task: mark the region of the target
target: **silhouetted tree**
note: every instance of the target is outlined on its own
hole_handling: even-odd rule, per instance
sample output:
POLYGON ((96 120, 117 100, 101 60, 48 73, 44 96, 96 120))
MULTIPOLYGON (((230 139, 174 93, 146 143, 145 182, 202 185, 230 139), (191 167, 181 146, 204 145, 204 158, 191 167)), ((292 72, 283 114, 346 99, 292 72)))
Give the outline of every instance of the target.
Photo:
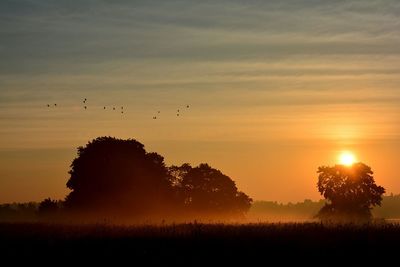
POLYGON ((223 215, 233 216, 242 215, 247 212, 251 205, 252 199, 242 192, 238 191, 234 181, 229 177, 225 175, 220 171, 211 167, 206 164, 201 164, 197 167, 193 168, 187 163, 179 167, 173 166, 169 168, 172 179, 172 183, 179 192, 184 204, 185 209, 192 213, 196 213, 205 214, 213 216, 223 215))
POLYGON ((73 210, 99 213, 103 215, 115 215, 138 216, 164 211, 174 197, 173 190, 170 183, 168 171, 165 165, 163 157, 156 153, 146 153, 143 144, 131 139, 125 140, 108 137, 100 137, 90 142, 85 147, 78 147, 78 157, 74 159, 71 165, 70 178, 66 186, 73 191, 66 197, 65 206, 73 210))
POLYGON ((55 215, 59 210, 59 206, 57 201, 50 198, 47 198, 41 202, 40 203, 38 207, 38 214, 41 216, 48 216, 55 215))
POLYGON ((383 187, 376 185, 373 177, 373 173, 370 167, 362 163, 357 163, 350 166, 340 165, 336 165, 332 167, 325 166, 319 167, 317 173, 319 174, 317 187, 319 191, 328 201, 325 205, 319 212, 317 216, 322 219, 327 220, 367 221, 371 219, 371 209, 377 205, 381 206, 382 196, 386 190, 383 187))
POLYGON ((185 218, 188 213, 207 213, 236 215, 245 213, 250 207, 252 201, 246 194, 238 191, 234 182, 227 176, 205 164, 193 168, 188 164, 184 164, 180 167, 174 166, 166 168, 163 157, 156 153, 145 152, 144 145, 133 139, 123 140, 110 137, 100 137, 90 142, 84 147, 78 147, 78 155, 71 164, 70 177, 66 186, 72 190, 66 198, 64 205, 67 209, 89 216, 113 217, 117 216, 138 217, 145 219, 156 217, 156 219, 174 217, 178 215, 185 218))

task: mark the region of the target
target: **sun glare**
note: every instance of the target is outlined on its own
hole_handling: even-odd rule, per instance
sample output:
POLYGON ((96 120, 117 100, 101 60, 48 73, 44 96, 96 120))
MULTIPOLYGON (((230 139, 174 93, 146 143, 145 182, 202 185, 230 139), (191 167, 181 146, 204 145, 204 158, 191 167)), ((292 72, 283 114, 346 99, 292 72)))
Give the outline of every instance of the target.
POLYGON ((339 159, 340 164, 347 165, 345 166, 350 166, 354 164, 356 160, 355 155, 352 153, 348 151, 345 151, 340 154, 339 159))

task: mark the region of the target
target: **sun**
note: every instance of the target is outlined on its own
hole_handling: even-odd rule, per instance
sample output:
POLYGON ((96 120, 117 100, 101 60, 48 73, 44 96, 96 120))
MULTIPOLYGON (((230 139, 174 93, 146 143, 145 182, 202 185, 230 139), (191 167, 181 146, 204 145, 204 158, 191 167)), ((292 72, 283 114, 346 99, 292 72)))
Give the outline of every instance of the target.
POLYGON ((345 151, 340 154, 339 159, 340 164, 344 165, 349 166, 353 165, 356 161, 356 157, 355 156, 352 152, 346 151, 345 151))

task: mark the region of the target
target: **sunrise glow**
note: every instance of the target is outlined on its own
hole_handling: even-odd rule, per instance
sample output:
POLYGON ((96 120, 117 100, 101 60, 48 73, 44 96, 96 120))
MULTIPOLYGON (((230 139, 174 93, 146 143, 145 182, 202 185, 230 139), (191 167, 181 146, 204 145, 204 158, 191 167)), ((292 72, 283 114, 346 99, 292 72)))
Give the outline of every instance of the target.
POLYGON ((340 164, 344 165, 349 166, 353 165, 356 161, 356 157, 355 156, 352 152, 346 151, 345 151, 340 154, 339 159, 340 164))

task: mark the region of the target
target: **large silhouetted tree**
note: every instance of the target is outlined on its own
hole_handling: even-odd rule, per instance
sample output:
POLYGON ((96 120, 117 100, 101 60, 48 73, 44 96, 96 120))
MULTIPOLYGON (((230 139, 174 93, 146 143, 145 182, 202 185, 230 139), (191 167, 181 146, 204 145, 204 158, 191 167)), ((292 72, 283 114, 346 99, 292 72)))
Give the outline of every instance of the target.
POLYGON ((323 208, 319 212, 317 216, 325 220, 367 221, 371 219, 371 210, 376 204, 380 206, 385 189, 383 187, 376 185, 373 177, 373 173, 370 167, 362 163, 357 163, 350 166, 340 165, 336 165, 332 167, 325 166, 319 167, 317 173, 319 174, 317 187, 319 191, 325 198, 327 202, 323 208))
POLYGON ((193 168, 188 164, 183 164, 181 167, 173 166, 169 168, 172 179, 172 183, 179 192, 186 211, 188 211, 193 214, 201 214, 214 216, 216 215, 235 216, 242 215, 247 212, 251 205, 252 199, 242 192, 238 191, 234 181, 229 177, 225 175, 220 171, 211 167, 206 164, 201 164, 197 167, 193 168))
POLYGON ((156 153, 146 153, 143 144, 131 139, 125 140, 108 137, 99 137, 83 147, 78 147, 78 157, 74 159, 71 165, 70 178, 66 186, 73 191, 67 197, 65 203, 66 207, 79 211, 118 215, 141 216, 166 210, 173 197, 172 188, 169 181, 168 171, 164 163, 163 157, 156 153))
POLYGON ((143 144, 131 139, 125 140, 108 137, 100 137, 90 142, 84 147, 78 147, 78 155, 71 163, 70 178, 66 186, 72 190, 66 198, 64 205, 69 210, 89 215, 122 216, 148 218, 156 217, 161 218, 179 215, 181 217, 201 213, 217 215, 241 215, 250 208, 251 200, 246 194, 238 191, 234 182, 227 176, 205 164, 192 168, 188 163, 178 167, 174 166, 166 168, 163 157, 156 153, 149 153, 145 151, 143 144))

